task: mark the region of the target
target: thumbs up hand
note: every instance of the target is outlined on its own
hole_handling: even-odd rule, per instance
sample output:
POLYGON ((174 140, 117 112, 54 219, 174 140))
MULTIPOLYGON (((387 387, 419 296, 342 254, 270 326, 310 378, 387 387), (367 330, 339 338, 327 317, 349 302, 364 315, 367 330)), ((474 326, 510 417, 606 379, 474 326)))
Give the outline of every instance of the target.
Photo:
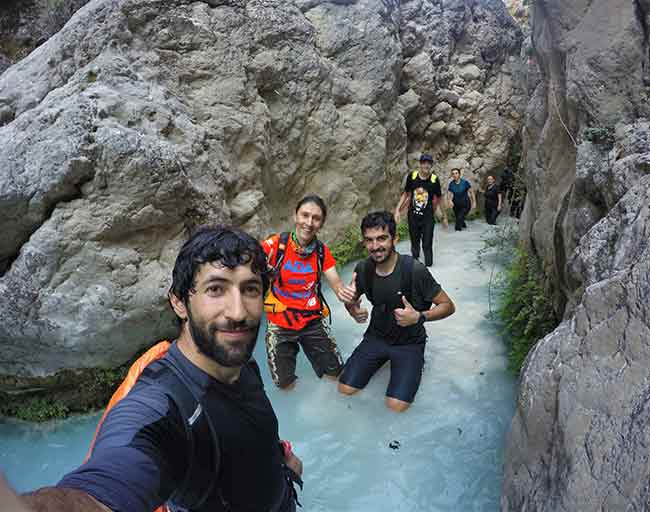
POLYGON ((338 290, 337 295, 338 299, 345 304, 349 304, 354 303, 357 299, 356 278, 357 274, 354 272, 352 277, 351 284, 342 286, 338 290))
POLYGON ((395 319, 397 323, 400 327, 407 327, 416 324, 419 318, 420 313, 414 309, 404 295, 402 295, 402 302, 405 308, 401 309, 395 309, 394 312, 395 319))

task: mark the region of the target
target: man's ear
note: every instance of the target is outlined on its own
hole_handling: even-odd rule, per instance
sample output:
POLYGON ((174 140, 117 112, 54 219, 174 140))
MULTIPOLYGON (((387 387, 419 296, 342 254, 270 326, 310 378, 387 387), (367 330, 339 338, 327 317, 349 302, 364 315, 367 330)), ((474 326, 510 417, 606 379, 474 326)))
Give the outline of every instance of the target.
POLYGON ((183 321, 187 320, 188 316, 187 308, 183 301, 177 297, 174 293, 170 291, 168 295, 169 300, 172 307, 177 316, 183 321))

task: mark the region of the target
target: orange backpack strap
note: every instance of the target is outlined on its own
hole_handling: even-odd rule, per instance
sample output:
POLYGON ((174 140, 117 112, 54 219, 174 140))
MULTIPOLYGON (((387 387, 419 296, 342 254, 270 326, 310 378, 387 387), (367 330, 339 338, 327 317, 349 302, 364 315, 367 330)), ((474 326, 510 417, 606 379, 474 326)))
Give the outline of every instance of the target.
POLYGON ((160 359, 166 355, 170 346, 170 342, 165 340, 158 343, 149 349, 134 362, 130 368, 125 378, 117 389, 113 394, 97 426, 84 461, 84 463, 88 461, 91 455, 101 427, 109 411, 126 396, 133 387, 145 368, 154 361, 160 359))
MULTIPOLYGON (((107 407, 98 424, 87 455, 84 462, 88 460, 92 454, 101 427, 110 410, 126 397, 138 380, 162 386, 179 409, 189 443, 190 461, 184 478, 170 498, 173 502, 178 498, 188 502, 188 508, 199 510, 215 489, 220 494, 215 477, 199 470, 194 461, 196 455, 210 448, 216 474, 218 474, 221 455, 217 432, 208 414, 203 413, 201 402, 192 390, 191 385, 172 359, 163 359, 168 352, 171 345, 169 341, 162 341, 151 348, 136 360, 130 368, 125 378, 111 398, 107 407), (200 422, 205 422, 210 433, 209 448, 205 442, 199 447, 193 429, 200 422), (194 488, 197 482, 201 483, 195 491, 194 488)), ((166 503, 157 508, 154 512, 171 512, 170 506, 166 503)))

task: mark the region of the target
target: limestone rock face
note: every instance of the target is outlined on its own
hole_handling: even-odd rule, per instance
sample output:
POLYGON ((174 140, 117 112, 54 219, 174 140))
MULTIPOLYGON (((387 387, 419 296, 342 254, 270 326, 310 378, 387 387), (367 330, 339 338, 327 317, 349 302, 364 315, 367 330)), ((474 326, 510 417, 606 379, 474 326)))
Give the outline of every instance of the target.
POLYGON ((557 311, 564 314, 564 323, 537 344, 525 362, 515 418, 508 439, 502 505, 504 511, 648 510, 649 498, 647 452, 649 414, 647 410, 650 325, 650 265, 649 232, 650 140, 647 24, 650 4, 599 1, 569 2, 546 0, 533 4, 532 29, 535 57, 543 75, 528 104, 524 134, 524 154, 528 195, 521 225, 523 239, 540 255, 557 291, 554 301, 557 311))
POLYGON ((143 345, 176 332, 166 298, 173 259, 188 231, 200 223, 233 222, 259 237, 289 226, 295 203, 305 193, 320 193, 332 211, 321 237, 327 241, 373 208, 394 207, 410 153, 429 148, 426 138, 486 170, 503 161, 513 124, 506 120, 512 94, 507 62, 519 43, 519 32, 499 0, 474 5, 474 1, 440 2, 277 0, 93 0, 79 10, 59 32, 0 75, 0 230, 4 236, 0 251, 0 374, 44 376, 63 368, 113 365, 124 362, 143 345), (488 154, 471 154, 471 134, 478 134, 488 154), (438 104, 444 121, 431 119, 438 104), (443 53, 431 59, 432 48, 443 53), (486 111, 486 124, 477 114, 486 111))
POLYGON ((483 165, 475 169, 463 167, 464 176, 476 185, 482 184, 487 173, 500 173, 507 162, 510 143, 519 131, 526 98, 524 83, 519 77, 521 64, 520 53, 523 35, 520 29, 510 16, 502 2, 455 2, 428 0, 401 1, 401 37, 405 63, 401 89, 412 90, 419 96, 419 105, 407 119, 409 157, 414 162, 422 150, 431 153, 435 158, 434 168, 446 185, 453 161, 480 158, 483 165), (440 121, 449 124, 441 129, 440 121))
POLYGON ((67 0, 63 1, 43 0, 4 0, 0 5, 0 74, 11 65, 25 56, 48 39, 61 28, 80 7, 86 4, 89 0, 67 0))

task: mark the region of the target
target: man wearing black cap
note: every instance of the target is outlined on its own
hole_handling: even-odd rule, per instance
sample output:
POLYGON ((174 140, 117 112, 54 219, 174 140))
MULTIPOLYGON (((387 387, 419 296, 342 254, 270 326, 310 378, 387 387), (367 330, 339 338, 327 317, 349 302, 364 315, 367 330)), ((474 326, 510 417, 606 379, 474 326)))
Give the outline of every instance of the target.
POLYGON ((432 173, 433 159, 431 155, 424 153, 420 157, 419 170, 410 171, 406 177, 404 189, 395 211, 395 219, 399 224, 401 211, 408 204, 408 223, 412 255, 416 260, 419 256, 421 242, 426 266, 431 266, 433 262, 433 248, 434 214, 436 208, 441 197, 441 187, 438 177, 432 173))

